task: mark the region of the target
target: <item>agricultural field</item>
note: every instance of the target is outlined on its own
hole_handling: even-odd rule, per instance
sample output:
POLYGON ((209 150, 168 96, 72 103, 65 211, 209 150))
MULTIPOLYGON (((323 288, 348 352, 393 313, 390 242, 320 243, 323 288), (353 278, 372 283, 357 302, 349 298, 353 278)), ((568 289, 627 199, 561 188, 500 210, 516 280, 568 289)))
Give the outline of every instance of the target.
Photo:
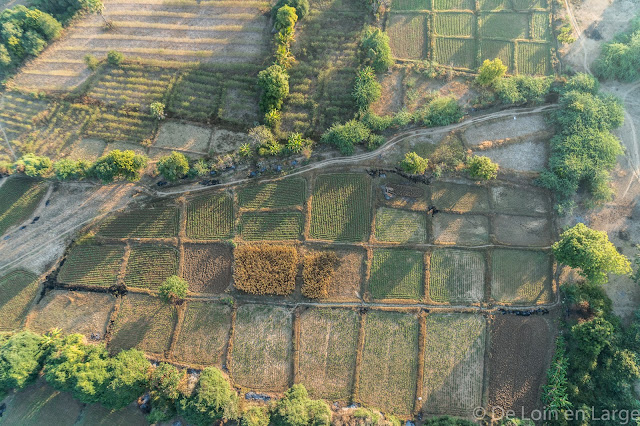
POLYGON ((189 284, 189 290, 198 293, 209 293, 216 294, 221 293, 230 285, 232 276, 232 263, 233 261, 231 245, 225 244, 194 244, 189 243, 184 245, 184 256, 183 277, 189 284))
POLYGON ((321 175, 316 178, 312 199, 310 226, 310 238, 315 239, 356 242, 366 239, 370 232, 371 204, 371 186, 370 181, 366 176, 354 174, 330 174, 321 175))
POLYGON ((247 212, 242 214, 238 227, 238 234, 242 239, 247 241, 270 240, 293 240, 298 239, 302 236, 304 225, 304 218, 301 212, 283 212, 247 212))
POLYGON ((429 281, 429 298, 436 303, 448 303, 453 304, 481 302, 484 295, 485 269, 484 252, 453 249, 438 249, 433 251, 430 258, 429 281))
POLYGON ((124 283, 128 287, 157 290, 168 277, 178 274, 179 260, 179 253, 176 248, 168 246, 161 246, 144 245, 140 246, 134 246, 131 248, 124 279, 124 283))
POLYGON ((366 252, 360 248, 353 247, 353 248, 334 250, 338 257, 338 263, 335 269, 334 275, 328 287, 328 298, 340 300, 356 300, 360 298, 363 279, 366 268, 366 252))
POLYGON ((168 238, 177 236, 178 232, 179 216, 177 207, 156 205, 143 209, 127 211, 121 214, 112 216, 106 219, 100 226, 98 230, 98 235, 103 237, 120 239, 135 238, 168 238))
POLYGON ((236 317, 233 334, 231 361, 229 365, 232 379, 238 385, 258 390, 284 391, 290 386, 292 377, 292 315, 291 311, 282 307, 246 304, 238 307, 236 317))
POLYGON ((120 245, 100 245, 87 243, 74 246, 70 251, 58 275, 58 282, 71 286, 88 286, 109 287, 116 284, 118 277, 125 250, 124 246, 120 245))
POLYGON ((486 216, 478 215, 466 215, 439 213, 433 220, 433 229, 435 243, 445 245, 478 246, 488 244, 489 240, 489 220, 486 216))
POLYGON ((23 94, 16 92, 9 92, 4 94, 0 100, 0 124, 5 133, 2 134, 2 142, 0 145, 0 161, 8 161, 13 160, 11 147, 15 151, 20 149, 20 139, 22 135, 34 130, 42 114, 49 108, 49 104, 45 101, 37 99, 32 96, 23 94))
POLYGON ((251 185, 243 188, 238 191, 238 203, 241 208, 252 210, 258 209, 275 208, 301 207, 304 203, 306 199, 306 180, 299 178, 292 178, 274 182, 270 182, 257 185, 251 185))
POLYGON ((432 186, 431 202, 438 210, 449 211, 459 213, 488 213, 490 210, 489 195, 486 188, 481 186, 469 185, 445 182, 435 182, 432 186))
POLYGON ((501 303, 507 303, 525 305, 550 303, 553 298, 553 291, 551 282, 552 262, 550 255, 542 251, 496 249, 491 252, 491 265, 492 277, 491 294, 492 298, 501 303))
POLYGON ((386 242, 409 243, 424 243, 427 239, 427 222, 426 215, 422 212, 413 212, 397 209, 393 209, 385 207, 379 207, 376 213, 375 222, 375 238, 379 241, 386 242))
POLYGON ((494 211, 501 213, 518 215, 539 216, 546 215, 549 211, 549 207, 550 203, 546 194, 541 191, 536 191, 530 188, 503 186, 493 186, 490 191, 491 193, 491 201, 494 211))
POLYGON ((494 234, 497 242, 504 245, 519 246, 542 247, 548 247, 552 244, 551 231, 551 226, 549 222, 546 218, 535 218, 524 216, 496 215, 493 219, 493 224, 494 234))
POLYGON ((424 283, 424 253, 417 251, 398 249, 375 249, 372 257, 369 285, 369 291, 372 297, 376 299, 421 299, 423 293, 424 283))
POLYGON ((38 293, 39 285, 37 281, 37 276, 32 273, 21 270, 15 270, 0 277, 0 331, 11 331, 20 328, 29 309, 32 302, 38 293))
POLYGON ((46 183, 35 180, 19 178, 10 178, 0 188, 0 235, 4 234, 7 230, 14 226, 18 225, 29 218, 41 202, 47 191, 48 187, 46 183))
POLYGON ((199 197, 189 200, 187 207, 186 230, 187 237, 196 240, 212 240, 229 238, 233 235, 234 217, 233 201, 230 196, 225 193, 217 193, 212 195, 199 197))

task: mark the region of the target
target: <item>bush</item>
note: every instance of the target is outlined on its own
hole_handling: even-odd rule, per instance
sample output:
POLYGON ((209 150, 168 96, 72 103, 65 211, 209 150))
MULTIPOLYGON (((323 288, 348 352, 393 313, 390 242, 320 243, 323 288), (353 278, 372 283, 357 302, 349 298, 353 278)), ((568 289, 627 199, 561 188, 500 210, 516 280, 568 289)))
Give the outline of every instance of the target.
POLYGON ((62 180, 76 180, 84 178, 87 174, 91 167, 91 163, 84 160, 78 160, 63 159, 56 161, 53 165, 53 170, 57 179, 62 180))
POLYGON ((562 95, 559 101, 559 109, 552 114, 552 117, 563 133, 568 134, 586 131, 608 131, 620 127, 624 120, 624 109, 619 99, 610 95, 594 95, 587 92, 575 91, 571 91, 562 95))
POLYGON ((503 77, 507 70, 507 66, 503 64, 499 58, 497 58, 492 61, 487 59, 483 63, 479 68, 477 78, 476 76, 476 81, 479 85, 484 86, 488 86, 493 84, 497 80, 503 77))
POLYGON ((329 426, 331 423, 331 412, 328 405, 323 401, 310 399, 304 386, 300 384, 296 384, 286 391, 283 398, 277 401, 274 406, 272 412, 272 424, 276 426, 306 426, 310 425, 317 426, 329 426))
POLYGON ((489 180, 496 179, 497 177, 499 166, 495 163, 491 161, 491 159, 485 156, 473 156, 468 160, 467 170, 471 178, 475 179, 484 180, 489 180))
POLYGON ((270 416, 267 407, 251 406, 243 413, 240 422, 240 426, 268 426, 270 422, 270 416))
POLYGON ((97 58, 94 55, 88 54, 84 57, 84 60, 88 68, 93 71, 97 69, 99 62, 97 58))
POLYGON ((500 100, 506 104, 538 104, 544 102, 550 91, 553 79, 546 77, 536 77, 524 75, 518 75, 499 79, 494 82, 494 88, 500 100))
POLYGON ((305 140, 300 133, 291 133, 287 140, 286 149, 291 153, 299 154, 306 148, 310 145, 309 141, 305 140))
POLYGON ((432 127, 445 126, 459 122, 463 118, 463 113, 461 108, 454 97, 450 96, 446 97, 438 97, 429 102, 426 106, 421 109, 418 114, 425 126, 432 127))
POLYGON ((160 287, 159 292, 161 299, 167 303, 169 303, 184 299, 186 297, 188 290, 188 283, 183 279, 175 275, 173 275, 166 279, 160 287))
POLYGON ((242 245, 235 248, 234 253, 234 282, 236 288, 247 293, 256 294, 289 295, 295 290, 295 279, 298 267, 298 255, 295 247, 282 245, 242 245))
POLYGON ((119 352, 115 358, 110 358, 110 370, 113 378, 107 385, 101 398, 100 403, 105 407, 114 410, 119 410, 125 407, 142 395, 143 395, 148 385, 148 375, 151 364, 145 357, 144 353, 136 349, 130 349, 119 352))
POLYGON ((159 102, 154 102, 150 104, 150 110, 151 114, 155 119, 159 120, 163 120, 165 117, 165 106, 163 103, 159 102))
POLYGON ((78 12, 99 13, 104 7, 100 0, 34 0, 30 3, 39 9, 53 15, 58 20, 66 25, 78 12))
POLYGON ((395 124, 395 116, 380 116, 373 112, 369 110, 361 115, 360 120, 370 131, 375 132, 381 132, 386 130, 395 124))
POLYGON ((38 156, 32 153, 28 153, 19 158, 12 166, 13 172, 22 173, 30 177, 43 177, 49 174, 52 168, 52 162, 48 157, 38 156))
POLYGON ((284 68, 278 65, 272 65, 258 74, 258 85, 262 90, 260 102, 260 107, 265 114, 275 110, 279 110, 282 106, 284 99, 289 95, 289 77, 284 68))
POLYGON ((297 14, 298 19, 302 20, 308 15, 309 11, 309 4, 308 0, 279 0, 272 9, 272 14, 276 15, 279 10, 284 6, 289 6, 295 8, 296 16, 297 14))
POLYGON ((0 346, 0 394, 12 389, 21 389, 27 385, 35 379, 42 368, 42 364, 45 353, 42 347, 43 341, 42 337, 29 331, 23 331, 12 336, 0 346))
POLYGON ((190 169, 188 160, 184 154, 173 151, 170 155, 160 158, 157 164, 157 170, 167 181, 175 181, 187 175, 190 169))
POLYGON ((352 120, 344 124, 335 124, 322 135, 321 142, 335 146, 343 155, 350 155, 354 153, 354 145, 363 143, 369 138, 371 133, 367 127, 362 123, 356 120, 352 120))
POLYGON ((180 385, 186 374, 179 372, 177 368, 170 364, 162 362, 152 371, 149 386, 151 411, 147 419, 150 423, 157 423, 169 420, 176 415, 176 403, 181 395, 180 390, 180 385))
POLYGON ((613 41, 603 45, 600 56, 594 63, 593 70, 596 76, 605 80, 615 79, 625 82, 630 82, 640 78, 640 18, 633 19, 629 32, 618 34, 613 41))
POLYGON ((401 161, 400 166, 405 172, 412 174, 424 174, 428 167, 428 160, 419 156, 416 152, 409 152, 405 154, 405 158, 401 161))
POLYGON ((565 93, 573 91, 577 91, 587 93, 594 95, 598 94, 600 88, 600 84, 598 80, 591 75, 584 73, 579 73, 570 78, 566 82, 562 87, 561 92, 565 93))
POLYGON ((303 264, 303 276, 302 293, 305 297, 312 298, 327 298, 329 285, 334 275, 338 260, 337 255, 333 252, 315 252, 304 257, 303 264))
POLYGON ((381 97, 382 91, 380 83, 377 81, 375 73, 372 67, 368 66, 360 70, 356 78, 353 94, 352 95, 360 111, 365 111, 369 109, 370 105, 377 101, 381 97))
POLYGON ((178 405, 178 413, 188 422, 196 425, 207 426, 222 420, 233 420, 237 418, 237 394, 231 387, 229 383, 218 369, 214 367, 207 367, 201 373, 199 379, 192 396, 187 399, 182 399, 178 405))
POLYGON ((424 421, 424 425, 431 426, 473 426, 477 423, 465 419, 448 416, 441 416, 439 417, 429 418, 424 421))
POLYGON ((130 150, 123 151, 117 150, 113 150, 106 155, 98 159, 91 168, 90 174, 105 183, 110 183, 116 180, 122 179, 126 179, 130 181, 135 181, 139 180, 141 176, 141 172, 146 166, 148 162, 148 158, 142 155, 135 154, 135 152, 130 150))
POLYGON ((376 73, 386 72, 394 63, 389 44, 389 37, 379 29, 368 25, 363 31, 361 35, 361 39, 359 45, 359 54, 361 63, 372 67, 376 73))
POLYGON ((298 19, 298 15, 296 14, 296 10, 292 7, 285 5, 278 9, 276 14, 275 23, 275 27, 277 31, 284 32, 289 32, 293 31, 293 29, 298 19))
POLYGON ((120 65, 123 61, 124 59, 124 55, 120 52, 113 50, 112 50, 108 52, 107 57, 107 62, 111 65, 116 66, 120 65))

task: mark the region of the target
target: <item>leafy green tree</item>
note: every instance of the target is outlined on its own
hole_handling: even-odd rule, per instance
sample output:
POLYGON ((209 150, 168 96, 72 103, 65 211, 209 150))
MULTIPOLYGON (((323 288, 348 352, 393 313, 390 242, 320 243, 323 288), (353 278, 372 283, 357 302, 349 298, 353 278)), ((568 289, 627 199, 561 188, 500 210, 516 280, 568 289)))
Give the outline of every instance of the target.
POLYGON ((598 80, 590 74, 584 73, 577 73, 566 81, 562 88, 563 93, 574 91, 589 93, 593 95, 597 95, 600 89, 600 84, 598 80))
POLYGON ((57 19, 66 25, 78 12, 99 13, 105 8, 100 0, 34 0, 29 4, 31 4, 39 9, 52 15, 57 19))
POLYGON ((620 127, 624 121, 624 110, 620 100, 614 96, 606 95, 594 95, 588 92, 572 91, 564 94, 559 101, 559 109, 552 114, 553 119, 558 125, 563 133, 568 134, 584 131, 608 131, 620 127))
POLYGON ((503 64, 499 58, 492 60, 485 60, 479 68, 477 78, 476 76, 476 81, 479 85, 484 86, 488 86, 492 84, 497 80, 503 77, 507 70, 507 66, 503 64))
POLYGON ((276 14, 275 25, 276 30, 282 32, 292 31, 298 19, 295 8, 285 5, 278 9, 276 14))
POLYGON ((424 107, 418 111, 417 115, 422 121, 425 126, 432 127, 445 126, 459 122, 462 119, 463 115, 462 109, 455 98, 451 95, 446 97, 438 97, 432 100, 424 107))
POLYGON ((279 10, 284 6, 289 6, 294 8, 297 15, 298 19, 302 20, 308 15, 309 11, 309 4, 308 0, 278 0, 278 1, 273 8, 272 12, 275 16, 279 10))
POLYGON ((428 166, 428 159, 420 157, 416 152, 408 152, 403 159, 400 164, 401 168, 408 173, 415 174, 423 174, 427 170, 428 166))
POLYGON ((300 133, 295 132, 290 134, 287 140, 286 148, 289 152, 294 153, 300 153, 308 146, 308 142, 304 139, 300 133))
POLYGON ((38 156, 32 153, 28 153, 19 158, 12 166, 14 172, 23 173, 30 177, 43 177, 49 174, 52 168, 52 162, 48 157, 42 156, 38 156))
POLYGON ((362 123, 356 120, 352 120, 344 124, 335 124, 322 135, 321 142, 335 146, 343 155, 352 155, 355 149, 355 145, 360 144, 368 140, 371 134, 370 130, 362 123))
POLYGON ((245 143, 240 146, 238 151, 240 156, 244 158, 252 157, 253 151, 252 147, 250 143, 245 143))
POLYGON ((251 406, 244 412, 242 414, 240 421, 240 426, 268 426, 270 422, 270 416, 267 407, 251 406))
POLYGON ((280 109, 285 99, 289 93, 289 77, 285 70, 280 65, 272 65, 258 74, 258 85, 262 90, 260 102, 260 107, 265 114, 271 111, 280 109))
POLYGON ((632 273, 629 260, 617 251, 614 245, 610 242, 606 233, 591 229, 582 223, 578 224, 562 233, 559 241, 553 244, 553 252, 557 261, 570 267, 579 269, 579 273, 586 278, 597 283, 603 283, 607 281, 607 273, 624 274, 632 273))
POLYGON ((12 336, 0 346, 0 394, 11 389, 20 389, 24 387, 36 378, 42 367, 43 360, 45 353, 42 347, 43 340, 42 337, 29 331, 23 331, 12 336))
POLYGON ((556 340, 556 348, 551 365, 547 372, 547 384, 543 386, 542 399, 547 411, 556 412, 563 412, 572 407, 572 403, 569 400, 567 385, 568 387, 567 374, 568 364, 569 360, 566 356, 566 344, 563 337, 559 336, 556 340))
POLYGON ((53 165, 53 170, 57 179, 62 180, 77 180, 85 177, 91 168, 91 163, 85 160, 80 160, 62 159, 57 161, 53 165))
POLYGON ((85 63, 89 69, 93 71, 96 70, 99 64, 99 60, 93 55, 89 54, 86 54, 84 58, 85 63))
POLYGON ((160 287, 159 292, 160 297, 167 303, 175 302, 175 301, 184 299, 186 297, 188 290, 188 282, 177 276, 173 275, 166 279, 160 287))
POLYGON ((160 158, 156 166, 159 173, 168 181, 175 181, 187 175, 190 169, 188 160, 184 154, 174 151, 170 155, 160 158))
POLYGON ((150 111, 152 116, 158 120, 163 120, 165 117, 165 104, 164 104, 160 102, 154 102, 150 104, 150 111))
POLYGON ((136 349, 130 349, 119 352, 115 357, 110 359, 109 366, 111 371, 112 379, 105 388, 99 402, 107 408, 114 410, 119 410, 125 407, 142 395, 145 391, 148 385, 149 372, 151 365, 142 352, 136 349))
POLYGON ((636 17, 632 21, 628 31, 617 35, 614 40, 603 45, 601 53, 599 57, 594 63, 593 69, 596 76, 604 80, 615 79, 622 81, 629 82, 636 80, 640 77, 640 17, 636 17))
POLYGON ((538 77, 523 75, 515 75, 517 76, 504 77, 495 81, 493 86, 499 99, 506 104, 539 104, 544 102, 550 91, 553 79, 548 77, 538 77))
POLYGON ((272 410, 271 423, 276 426, 329 426, 331 423, 331 412, 327 404, 323 401, 310 399, 304 386, 300 384, 296 384, 286 391, 283 398, 277 401, 272 410))
POLYGON ((471 178, 475 179, 484 180, 489 180, 496 179, 498 174, 499 166, 495 163, 491 161, 491 159, 485 156, 472 156, 468 161, 467 170, 471 178))
POLYGON ((221 420, 235 420, 238 416, 238 407, 237 394, 232 388, 227 380, 217 368, 213 367, 208 367, 202 371, 193 394, 188 398, 181 399, 178 404, 178 413, 189 423, 200 426, 207 426, 221 420))
POLYGON ((96 177, 105 183, 110 183, 117 180, 124 179, 131 181, 136 181, 140 179, 142 170, 146 167, 148 160, 147 156, 140 155, 130 150, 123 151, 117 150, 112 151, 95 161, 89 175, 96 177))
POLYGON ((381 97, 382 91, 380 83, 378 82, 373 67, 367 66, 360 70, 356 78, 353 94, 353 97, 360 111, 365 111, 369 109, 370 105, 377 101, 381 97))
POLYGON ((377 28, 369 26, 362 31, 361 38, 359 45, 359 54, 361 63, 372 67, 376 73, 386 72, 394 63, 391 53, 388 35, 377 28))
POLYGON ((123 61, 124 60, 124 56, 122 53, 115 50, 112 50, 107 53, 107 62, 111 65, 116 66, 120 65, 123 61))
POLYGON ((161 363, 152 371, 149 385, 150 395, 150 400, 152 409, 147 419, 151 423, 157 423, 168 420, 176 415, 176 404, 181 395, 180 390, 180 386, 185 374, 180 372, 177 368, 170 364, 166 363, 161 363))

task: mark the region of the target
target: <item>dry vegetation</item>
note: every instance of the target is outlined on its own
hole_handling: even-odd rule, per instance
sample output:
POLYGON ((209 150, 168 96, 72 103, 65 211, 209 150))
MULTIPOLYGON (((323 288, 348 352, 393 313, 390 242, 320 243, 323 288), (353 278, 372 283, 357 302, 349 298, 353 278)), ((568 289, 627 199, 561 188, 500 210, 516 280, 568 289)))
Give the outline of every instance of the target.
POLYGON ((234 284, 237 289, 248 293, 255 294, 289 295, 295 290, 295 279, 298 267, 298 256, 296 247, 280 245, 240 245, 234 251, 235 260, 234 267, 234 284))
POLYGON ((338 256, 333 252, 313 252, 305 256, 303 260, 303 278, 302 293, 305 297, 312 298, 324 298, 328 297, 328 288, 335 274, 335 270, 338 262, 338 256))
POLYGON ((11 331, 20 328, 29 309, 31 303, 37 295, 39 286, 37 281, 37 276, 29 272, 20 270, 16 270, 8 273, 0 278, 0 331, 11 331))

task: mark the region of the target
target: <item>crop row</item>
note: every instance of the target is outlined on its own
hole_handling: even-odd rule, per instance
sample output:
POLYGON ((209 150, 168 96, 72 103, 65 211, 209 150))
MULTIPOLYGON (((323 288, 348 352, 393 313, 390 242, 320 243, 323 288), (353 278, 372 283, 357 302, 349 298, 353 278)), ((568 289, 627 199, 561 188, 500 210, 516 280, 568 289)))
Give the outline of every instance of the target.
POLYGON ((72 286, 93 286, 108 287, 117 283, 117 279, 124 252, 124 247, 120 245, 102 245, 82 244, 72 248, 61 268, 58 278, 60 283, 72 286))
POLYGON ((176 207, 166 206, 152 206, 142 210, 136 210, 113 216, 104 221, 98 230, 98 234, 105 237, 118 238, 158 238, 175 237, 178 233, 178 211, 176 207))
POLYGON ((293 178, 280 181, 256 185, 251 185, 241 189, 238 193, 238 201, 241 208, 251 209, 270 208, 282 208, 298 206, 302 206, 306 198, 306 180, 298 178, 293 178))
POLYGON ((129 258, 124 279, 125 285, 129 287, 156 289, 169 277, 178 274, 179 260, 179 255, 177 250, 173 247, 159 246, 148 246, 136 246, 132 248, 129 258))
POLYGON ((301 212, 245 212, 241 217, 239 227, 239 234, 242 239, 250 241, 261 240, 282 240, 299 239, 303 231, 304 218, 301 212))
POLYGON ((4 234, 11 226, 17 225, 28 218, 32 214, 39 204, 47 191, 47 185, 43 182, 28 179, 12 178, 3 185, 0 189, 0 235, 4 234))

